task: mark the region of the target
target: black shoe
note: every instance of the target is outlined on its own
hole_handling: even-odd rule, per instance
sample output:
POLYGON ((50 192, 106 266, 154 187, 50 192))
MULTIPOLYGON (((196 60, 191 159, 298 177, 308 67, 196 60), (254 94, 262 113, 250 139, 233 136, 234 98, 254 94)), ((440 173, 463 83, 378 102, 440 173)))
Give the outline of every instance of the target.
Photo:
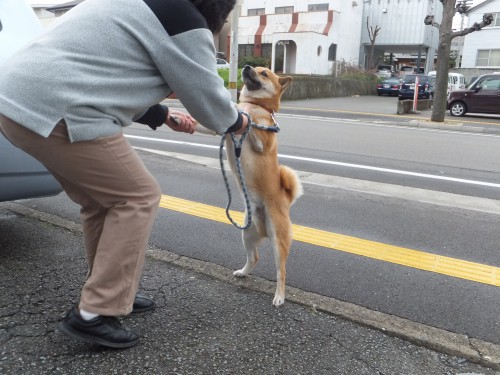
POLYGON ((135 299, 134 300, 132 313, 140 313, 152 310, 156 307, 154 301, 148 298, 141 295, 136 295, 135 299))
POLYGON ((83 319, 78 310, 75 306, 57 326, 58 330, 67 335, 85 342, 94 343, 113 348, 127 348, 135 345, 139 342, 139 337, 135 332, 124 329, 116 317, 107 317, 99 316, 87 321, 83 319))

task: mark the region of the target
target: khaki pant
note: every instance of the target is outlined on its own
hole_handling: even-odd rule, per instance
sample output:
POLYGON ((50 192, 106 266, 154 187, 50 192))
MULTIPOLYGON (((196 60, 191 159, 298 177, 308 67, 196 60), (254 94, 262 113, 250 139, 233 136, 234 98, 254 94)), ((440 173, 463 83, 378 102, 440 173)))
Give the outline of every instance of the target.
POLYGON ((159 185, 122 134, 105 137, 90 141, 70 143, 65 122, 59 123, 49 137, 45 138, 0 115, 0 128, 6 137, 15 145, 40 161, 53 174, 69 197, 81 206, 81 217, 83 228, 83 234, 89 269, 88 277, 81 293, 80 308, 93 313, 110 316, 125 315, 131 312, 142 271, 146 249, 158 206, 161 193, 159 185))

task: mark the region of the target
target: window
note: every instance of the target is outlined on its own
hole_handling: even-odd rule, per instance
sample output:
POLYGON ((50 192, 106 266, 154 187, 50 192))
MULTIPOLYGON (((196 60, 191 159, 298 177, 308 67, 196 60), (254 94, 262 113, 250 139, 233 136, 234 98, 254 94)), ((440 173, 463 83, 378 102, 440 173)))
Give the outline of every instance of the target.
POLYGON ((328 3, 324 4, 314 4, 308 5, 308 10, 309 12, 322 11, 326 11, 330 8, 329 7, 328 3))
POLYGON ((500 27, 500 13, 492 13, 493 17, 493 21, 492 22, 488 27, 500 27))
POLYGON ((487 66, 500 66, 500 49, 493 49, 491 50, 478 50, 476 61, 476 66, 482 66, 480 67, 487 66))
POLYGON ((482 90, 489 91, 496 91, 500 90, 500 77, 486 77, 479 81, 476 85, 476 87, 481 87, 482 90))
MULTIPOLYGON (((253 44, 240 44, 238 47, 238 58, 240 61, 246 57, 250 57, 254 56, 254 49, 255 45, 253 44)), ((272 57, 272 44, 268 43, 262 43, 261 48, 261 56, 266 59, 270 61, 272 57)))
POLYGON ((335 44, 331 44, 329 48, 328 55, 328 61, 336 61, 337 45, 335 44))
POLYGON ((264 15, 265 13, 265 8, 256 8, 252 9, 248 9, 247 15, 250 16, 255 16, 264 15))
POLYGON ((263 43, 262 46, 261 50, 262 56, 263 57, 270 61, 272 57, 272 44, 270 43, 263 43))
POLYGON ((254 44, 242 44, 238 45, 238 52, 239 58, 240 60, 245 57, 249 56, 253 56, 254 50, 254 44))
POLYGON ((275 14, 289 14, 293 13, 294 9, 294 7, 292 6, 285 6, 283 7, 276 7, 275 10, 275 14))

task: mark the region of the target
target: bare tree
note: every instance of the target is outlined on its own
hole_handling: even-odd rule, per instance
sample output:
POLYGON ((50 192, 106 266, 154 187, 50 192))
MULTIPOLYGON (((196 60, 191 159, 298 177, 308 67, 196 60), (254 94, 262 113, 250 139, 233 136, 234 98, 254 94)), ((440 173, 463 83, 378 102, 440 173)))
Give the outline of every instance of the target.
POLYGON ((366 25, 370 42, 370 48, 368 60, 368 69, 374 69, 375 65, 374 60, 374 56, 375 44, 377 36, 381 29, 377 24, 374 28, 373 26, 369 26, 369 18, 367 17, 366 25))
POLYGON ((481 23, 475 23, 470 27, 456 32, 452 32, 452 23, 454 15, 458 12, 462 14, 467 12, 469 8, 467 1, 459 1, 458 5, 456 0, 439 0, 443 5, 443 15, 441 25, 434 21, 434 16, 429 15, 425 17, 424 24, 436 27, 439 31, 439 41, 437 55, 436 80, 436 86, 433 106, 432 111, 431 120, 437 122, 443 122, 445 117, 448 81, 449 63, 451 44, 452 39, 459 36, 464 36, 475 31, 479 31, 486 26, 490 25, 493 20, 493 14, 484 14, 483 19, 481 23))

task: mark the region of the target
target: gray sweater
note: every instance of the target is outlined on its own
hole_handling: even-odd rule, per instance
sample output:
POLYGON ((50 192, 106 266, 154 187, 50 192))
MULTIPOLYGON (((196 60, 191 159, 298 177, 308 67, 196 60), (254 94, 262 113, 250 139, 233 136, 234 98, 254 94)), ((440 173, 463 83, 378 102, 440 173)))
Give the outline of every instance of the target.
POLYGON ((241 117, 217 73, 213 37, 203 17, 189 0, 86 0, 65 14, 38 38, 0 66, 0 113, 47 138, 59 121, 64 119, 67 125, 71 142, 89 140, 118 133, 154 105, 160 102, 173 91, 191 115, 205 126, 221 134, 241 122, 241 117))

